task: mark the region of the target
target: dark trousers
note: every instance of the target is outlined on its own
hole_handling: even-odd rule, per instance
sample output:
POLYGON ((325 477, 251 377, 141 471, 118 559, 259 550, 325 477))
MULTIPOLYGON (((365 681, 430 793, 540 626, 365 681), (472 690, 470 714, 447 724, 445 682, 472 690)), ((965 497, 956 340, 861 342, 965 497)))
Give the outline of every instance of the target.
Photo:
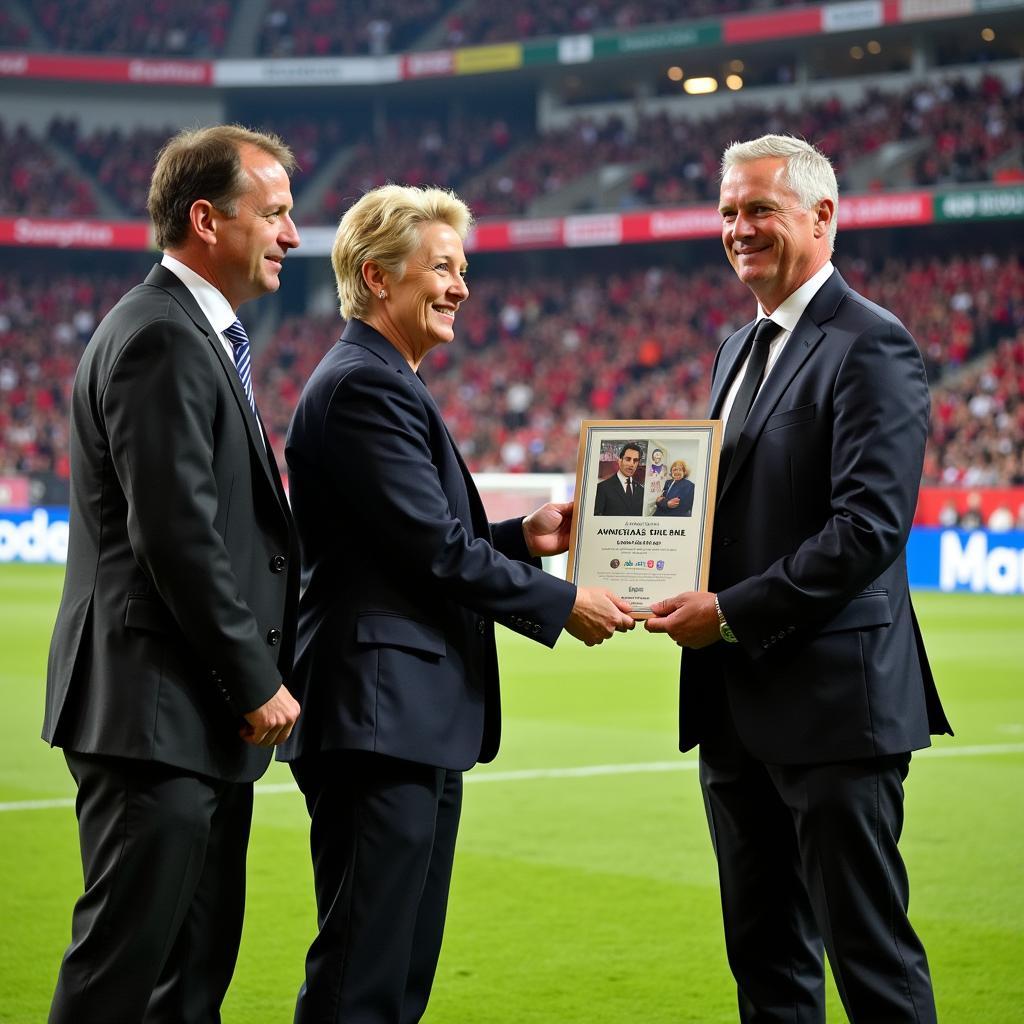
POLYGON ((252 785, 220 782, 157 763, 66 752, 65 757, 78 787, 76 802, 85 888, 72 913, 72 941, 63 958, 49 1017, 50 1024, 215 1024, 235 964, 241 932, 245 890, 245 862, 252 810, 252 785))
POLYGON ((936 1014, 925 950, 907 918, 909 889, 906 871, 897 847, 903 823, 903 784, 909 769, 909 753, 835 764, 773 765, 754 760, 733 742, 723 746, 701 746, 701 785, 718 864, 728 958, 738 985, 740 1019, 747 1024, 823 1024, 825 1019, 822 947, 826 950, 845 1010, 852 1024, 935 1024, 936 1014))
POLYGON ((305 758, 291 764, 311 817, 311 845, 319 931, 307 954, 305 981, 298 995, 295 1024, 415 1024, 425 1012, 441 946, 462 796, 462 773, 352 750, 305 758))

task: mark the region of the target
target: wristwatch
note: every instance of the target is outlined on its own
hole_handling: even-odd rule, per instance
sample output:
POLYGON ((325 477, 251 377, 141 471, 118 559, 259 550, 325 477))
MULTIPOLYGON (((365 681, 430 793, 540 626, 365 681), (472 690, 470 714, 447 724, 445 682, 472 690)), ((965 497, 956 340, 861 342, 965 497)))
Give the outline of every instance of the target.
POLYGON ((719 622, 719 628, 721 639, 728 643, 737 643, 737 639, 733 631, 727 622, 719 603, 717 594, 715 597, 715 608, 719 622))

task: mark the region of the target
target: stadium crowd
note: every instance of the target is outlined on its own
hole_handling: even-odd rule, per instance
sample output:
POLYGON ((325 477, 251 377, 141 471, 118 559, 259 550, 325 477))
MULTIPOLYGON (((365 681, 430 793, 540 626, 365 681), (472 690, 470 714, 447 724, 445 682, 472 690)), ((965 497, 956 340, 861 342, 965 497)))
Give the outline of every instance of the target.
MULTIPOLYGON (((308 221, 336 220, 359 195, 386 180, 444 185, 458 189, 478 216, 520 215, 538 198, 554 193, 597 168, 620 164, 630 169, 628 187, 612 201, 625 208, 716 201, 719 154, 732 139, 782 130, 812 139, 832 160, 842 187, 849 166, 889 142, 913 143, 920 152, 898 171, 898 180, 873 182, 878 189, 896 184, 938 185, 988 181, 1000 176, 1024 179, 1024 76, 1011 88, 1000 77, 985 75, 975 85, 961 78, 921 81, 893 94, 872 90, 861 102, 849 106, 836 97, 806 102, 798 112, 760 104, 739 104, 731 116, 683 117, 660 113, 639 116, 633 125, 615 116, 601 123, 583 116, 567 127, 537 136, 499 116, 468 116, 452 120, 392 119, 381 138, 355 133, 338 117, 305 115, 277 125, 271 118, 259 126, 278 130, 295 148, 301 170, 296 179, 296 196, 313 180, 323 159, 343 145, 353 146, 351 157, 326 188, 318 211, 303 211, 308 221)), ((173 129, 114 127, 83 132, 73 118, 55 118, 47 139, 69 154, 128 215, 143 216, 149 176, 156 152, 173 129)), ((47 202, 61 204, 70 213, 66 189, 54 190, 45 176, 24 174, 8 201, 16 212, 43 214, 47 202)), ((18 146, 5 146, 1 168, 46 157, 46 144, 15 128, 19 142, 31 141, 28 154, 18 146)), ((576 208, 593 208, 595 189, 576 208)), ((73 197, 88 190, 79 185, 73 197)))
POLYGON ((453 5, 454 0, 405 0, 400 4, 384 0, 269 0, 256 48, 257 55, 273 57, 378 55, 409 50, 425 32, 440 21, 453 5))
MULTIPOLYGON (((705 414, 710 366, 719 341, 751 316, 750 297, 727 266, 690 271, 650 264, 642 268, 609 273, 507 275, 471 281, 472 298, 459 313, 456 344, 434 352, 422 369, 473 471, 567 471, 573 468, 581 418, 699 418, 705 414)), ((896 311, 920 343, 933 386, 932 432, 923 482, 970 486, 1024 484, 1024 267, 1019 256, 980 255, 868 264, 858 259, 840 259, 839 267, 852 286, 896 311)), ((67 477, 66 427, 71 380, 83 346, 98 321, 134 280, 121 276, 81 274, 56 277, 15 273, 0 280, 0 474, 48 472, 67 477)), ((286 318, 256 359, 256 398, 281 465, 286 428, 302 385, 342 328, 332 314, 286 318)))
POLYGON ((0 118, 0 215, 12 214, 55 218, 91 216, 97 212, 96 203, 88 183, 81 175, 68 168, 55 152, 42 140, 35 137, 25 125, 9 126, 0 118))
POLYGON ((0 275, 0 476, 50 474, 66 479, 69 470, 67 449, 69 402, 74 374, 83 349, 98 322, 124 292, 137 283, 136 278, 99 274, 56 274, 11 272, 0 275))
MULTIPOLYGON (((432 29, 436 47, 455 47, 606 30, 627 30, 643 26, 708 18, 750 10, 741 0, 691 0, 683 6, 670 0, 586 0, 578 5, 526 0, 510 7, 481 0, 460 4, 452 0, 407 0, 400 4, 383 0, 268 0, 253 52, 239 55, 282 57, 389 53, 411 49, 432 29)), ((109 0, 41 0, 29 6, 35 28, 45 37, 49 49, 77 52, 185 57, 222 56, 236 13, 226 0, 161 0, 131 7, 130 12, 109 0)), ((11 15, 0 15, 0 46, 21 47, 29 44, 30 32, 11 15)), ((791 6, 804 0, 757 0, 758 11, 791 6)))
POLYGON ((156 55, 188 58, 217 56, 223 53, 232 17, 232 5, 226 0, 150 0, 146 3, 125 5, 105 0, 36 0, 29 6, 36 26, 46 39, 48 50, 134 55, 156 55))

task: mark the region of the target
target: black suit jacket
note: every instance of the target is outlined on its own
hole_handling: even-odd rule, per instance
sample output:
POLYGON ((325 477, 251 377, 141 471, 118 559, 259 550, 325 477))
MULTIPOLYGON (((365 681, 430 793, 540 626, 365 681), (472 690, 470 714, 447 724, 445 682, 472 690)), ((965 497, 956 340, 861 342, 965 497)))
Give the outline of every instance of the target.
POLYGON ((695 491, 695 485, 691 480, 684 478, 678 481, 673 479, 666 484, 661 497, 655 507, 655 514, 660 515, 684 517, 691 516, 695 491), (669 507, 668 502, 674 498, 679 498, 679 505, 675 507, 669 507))
POLYGON ((459 771, 495 757, 500 731, 498 672, 493 626, 494 620, 552 647, 575 601, 575 587, 530 564, 520 519, 489 526, 479 495, 435 404, 421 379, 383 335, 354 319, 308 380, 291 423, 286 447, 291 497, 302 549, 303 581, 296 663, 290 686, 305 710, 289 740, 278 751, 283 761, 330 750, 363 750, 459 771))
MULTIPOLYGON (((681 749, 712 736, 723 715, 730 714, 741 741, 759 759, 778 763, 823 762, 904 752, 929 745, 929 732, 951 731, 941 707, 910 598, 904 549, 915 509, 928 424, 929 394, 922 361, 912 337, 894 316, 851 290, 835 271, 810 302, 755 401, 718 494, 709 582, 739 643, 684 651, 681 672, 681 749)), ((751 323, 724 341, 713 369, 711 416, 718 416, 729 384, 737 371, 751 323)))
POLYGON ((282 666, 290 666, 298 571, 290 514, 276 468, 221 341, 186 287, 167 269, 159 265, 112 309, 96 330, 77 371, 72 398, 70 535, 65 585, 50 648, 43 738, 68 750, 158 761, 225 780, 246 781, 260 777, 269 762, 269 752, 244 743, 237 734, 241 714, 264 704, 282 684, 282 666))
POLYGON ((632 499, 628 499, 622 484, 616 473, 597 484, 595 491, 595 500, 594 515, 599 516, 609 515, 638 517, 643 515, 644 497, 644 489, 642 484, 634 480, 633 494, 632 499))

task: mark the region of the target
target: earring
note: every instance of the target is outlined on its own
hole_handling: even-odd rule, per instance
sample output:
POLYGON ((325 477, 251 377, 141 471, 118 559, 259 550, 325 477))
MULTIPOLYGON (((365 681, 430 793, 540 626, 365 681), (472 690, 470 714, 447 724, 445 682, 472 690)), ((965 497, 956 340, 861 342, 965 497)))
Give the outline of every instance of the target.
POLYGON ((379 293, 379 298, 382 300, 386 298, 386 293, 384 289, 381 289, 379 293))

